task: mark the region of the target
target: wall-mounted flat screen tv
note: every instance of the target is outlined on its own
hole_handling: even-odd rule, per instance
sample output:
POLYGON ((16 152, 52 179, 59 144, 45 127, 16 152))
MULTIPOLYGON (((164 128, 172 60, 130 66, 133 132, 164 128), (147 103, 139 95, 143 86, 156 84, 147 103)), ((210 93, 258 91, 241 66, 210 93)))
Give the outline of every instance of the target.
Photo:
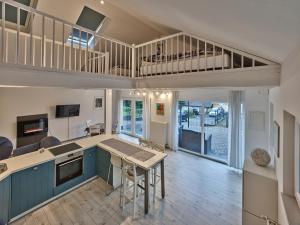
POLYGON ((56 105, 56 118, 72 117, 79 116, 80 110, 80 105, 78 104, 75 104, 71 105, 56 105))

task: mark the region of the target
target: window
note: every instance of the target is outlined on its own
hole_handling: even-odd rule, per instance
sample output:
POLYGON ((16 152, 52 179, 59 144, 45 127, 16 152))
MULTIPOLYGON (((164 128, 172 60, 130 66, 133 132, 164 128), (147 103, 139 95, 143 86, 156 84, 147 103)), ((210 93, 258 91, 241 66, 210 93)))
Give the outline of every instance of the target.
POLYGON ((90 47, 91 43, 92 39, 93 39, 93 35, 91 34, 87 34, 87 33, 82 31, 80 35, 80 31, 78 29, 74 28, 72 34, 69 36, 68 41, 70 43, 71 43, 73 38, 73 44, 77 44, 79 45, 81 41, 81 45, 83 46, 87 46, 87 43, 90 47))
POLYGON ((134 135, 132 136, 142 137, 144 134, 144 103, 142 99, 125 99, 121 101, 121 111, 120 115, 121 127, 121 132, 127 134, 134 135))
POLYGON ((215 160, 227 163, 228 153, 228 103, 224 102, 200 101, 178 101, 178 133, 178 145, 180 150, 187 151, 198 155, 202 155, 215 160))
MULTIPOLYGON (((100 13, 93 10, 85 6, 82 11, 76 23, 78 25, 87 29, 91 30, 98 33, 101 28, 106 17, 100 13)), ((73 39, 73 44, 82 44, 80 45, 85 46, 94 47, 92 46, 91 46, 94 38, 93 34, 82 31, 81 30, 81 35, 79 29, 74 28, 69 36, 68 41, 70 43, 71 43, 73 39)))
MULTIPOLYGON (((11 23, 12 24, 16 24, 17 22, 17 8, 11 5, 7 4, 6 3, 5 12, 5 19, 6 21, 11 23)), ((28 22, 28 12, 24 10, 21 9, 20 12, 20 25, 26 28, 29 23, 28 22)), ((15 0, 15 2, 28 6, 35 8, 37 4, 37 0, 15 0)), ((2 2, 0 2, 0 17, 2 20, 2 2)))

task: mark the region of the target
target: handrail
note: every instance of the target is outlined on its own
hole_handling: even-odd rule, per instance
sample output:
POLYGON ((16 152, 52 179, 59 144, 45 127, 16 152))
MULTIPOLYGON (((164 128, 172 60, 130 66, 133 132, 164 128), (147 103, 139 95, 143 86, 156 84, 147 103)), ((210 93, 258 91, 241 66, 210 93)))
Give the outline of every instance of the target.
POLYGON ((222 44, 218 42, 217 42, 202 38, 199 37, 185 32, 180 32, 175 34, 174 34, 160 38, 153 40, 137 45, 135 45, 135 48, 137 48, 141 47, 161 41, 173 38, 178 36, 185 35, 209 44, 213 45, 217 45, 217 46, 230 51, 234 51, 241 54, 246 55, 250 57, 254 57, 258 60, 263 61, 266 63, 271 64, 279 64, 277 63, 262 57, 252 54, 246 52, 227 45, 222 44))
POLYGON ((196 39, 198 39, 202 41, 213 45, 217 45, 217 46, 230 51, 235 51, 233 52, 239 53, 243 55, 248 56, 251 58, 255 57, 256 59, 268 64, 279 64, 275 62, 270 60, 263 57, 257 56, 258 55, 248 53, 244 51, 240 50, 236 48, 225 45, 218 42, 211 41, 206 39, 197 37, 197 36, 186 33, 183 32, 182 34, 190 36, 196 39))
POLYGON ((14 6, 22 9, 23 10, 33 13, 39 14, 51 19, 56 20, 54 21, 60 22, 64 24, 79 30, 87 33, 90 34, 96 35, 98 38, 102 38, 111 41, 116 42, 120 44, 125 45, 128 47, 132 47, 132 45, 121 41, 113 38, 107 37, 102 35, 96 34, 95 33, 95 31, 85 28, 75 24, 73 24, 65 20, 58 18, 46 13, 40 11, 31 7, 29 7, 20 3, 16 2, 12 0, 0 0, 0 2, 14 6))
POLYGON ((277 63, 255 55, 212 41, 189 34, 181 32, 136 45, 127 43, 99 34, 95 31, 80 26, 50 15, 12 0, 0 0, 2 4, 2 18, 0 30, 2 36, 1 45, 1 57, 0 61, 4 63, 11 63, 41 67, 54 68, 69 71, 80 71, 98 74, 108 74, 136 78, 148 76, 153 76, 175 74, 181 74, 206 71, 244 69, 253 69, 259 66, 267 66, 278 65, 277 63), (17 20, 15 29, 9 28, 16 23, 6 21, 5 10, 6 12, 6 5, 11 5, 17 9, 17 20), (20 22, 20 10, 26 11, 29 17, 30 33, 22 32, 20 22), (33 20, 41 20, 41 33, 34 33, 33 24, 33 20), (74 29, 78 30, 79 35, 74 36, 74 29), (57 30, 62 33, 57 34, 57 30))
POLYGON ((133 46, 136 48, 142 47, 148 45, 152 43, 154 43, 168 39, 172 38, 185 34, 184 32, 181 32, 174 34, 163 37, 156 39, 143 43, 133 46))
POLYGON ((133 72, 130 60, 126 61, 132 54, 132 45, 123 42, 106 36, 97 34, 97 32, 90 30, 69 22, 11 0, 0 0, 2 4, 2 25, 0 29, 2 37, 1 50, 2 62, 7 63, 11 63, 41 67, 53 68, 71 71, 82 71, 91 73, 102 74, 112 73, 118 76, 132 76, 133 72), (20 11, 26 11, 29 18, 29 33, 21 32, 20 11), (17 22, 12 22, 6 21, 6 5, 9 5, 17 9, 17 22), (41 32, 37 33, 33 29, 33 20, 41 20, 41 32), (73 29, 78 30, 79 36, 75 40, 73 34, 73 29), (11 29, 11 24, 16 24, 16 29, 11 29), (62 31, 62 34, 56 34, 57 30, 62 31), (116 69, 123 67, 125 69, 116 69), (9 24, 8 28, 6 24, 9 24))
POLYGON ((266 59, 225 45, 188 34, 184 32, 174 34, 134 46, 136 64, 136 76, 139 77, 163 75, 171 74, 199 72, 204 71, 225 70, 241 68, 254 68, 258 66, 264 66, 279 65, 276 63, 266 59))

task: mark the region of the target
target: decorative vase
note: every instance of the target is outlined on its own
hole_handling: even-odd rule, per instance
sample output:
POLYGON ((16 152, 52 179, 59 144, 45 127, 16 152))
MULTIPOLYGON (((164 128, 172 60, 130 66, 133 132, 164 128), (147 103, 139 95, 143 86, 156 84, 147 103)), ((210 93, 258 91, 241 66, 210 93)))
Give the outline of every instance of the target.
POLYGON ((251 157, 255 164, 259 166, 266 167, 268 166, 271 160, 271 158, 269 154, 266 150, 259 148, 255 149, 255 150, 251 152, 251 157))

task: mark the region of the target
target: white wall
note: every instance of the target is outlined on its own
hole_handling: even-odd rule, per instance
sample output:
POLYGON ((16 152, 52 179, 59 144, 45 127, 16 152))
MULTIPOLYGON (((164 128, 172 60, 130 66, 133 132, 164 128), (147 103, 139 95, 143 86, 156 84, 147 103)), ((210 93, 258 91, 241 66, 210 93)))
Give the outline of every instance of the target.
POLYGON ((150 111, 150 120, 159 122, 168 123, 167 140, 168 147, 169 146, 171 146, 172 139, 171 135, 172 135, 171 127, 172 120, 171 120, 172 100, 172 95, 171 93, 167 95, 166 94, 162 94, 156 95, 154 91, 154 94, 151 94, 150 97, 151 106, 150 111), (156 110, 156 105, 157 103, 161 103, 164 104, 164 115, 157 115, 156 110))
POLYGON ((228 98, 229 90, 217 88, 213 89, 202 89, 198 88, 200 89, 191 89, 183 90, 179 91, 179 99, 182 100, 197 100, 203 102, 207 101, 224 102, 228 102, 228 98))
POLYGON ((91 119, 93 123, 104 122, 104 108, 100 110, 95 110, 93 106, 95 96, 104 96, 104 90, 98 90, 68 89, 58 88, 0 88, 0 136, 5 136, 12 140, 15 145, 16 141, 16 117, 21 116, 37 114, 48 113, 49 123, 49 134, 57 137, 61 140, 66 140, 68 132, 67 128, 68 118, 55 119, 55 106, 59 104, 80 104, 80 116, 76 117, 70 118, 70 139, 85 135, 84 129, 86 128, 85 121, 91 119))
MULTIPOLYGON (((296 121, 300 121, 300 106, 299 102, 300 90, 300 63, 299 65, 300 57, 300 44, 299 47, 292 52, 287 58, 282 65, 281 84, 280 88, 275 88, 271 89, 270 94, 270 100, 274 105, 274 118, 279 124, 281 128, 283 128, 283 112, 284 110, 290 113, 296 117, 296 121)), ((280 159, 276 159, 276 169, 279 187, 279 220, 280 224, 284 225, 288 224, 285 212, 283 208, 282 202, 280 194, 283 190, 283 157, 278 158, 280 159)), ((283 148, 283 141, 282 134, 283 130, 281 129, 280 148, 280 155, 282 156, 286 153, 283 148)))
MULTIPOLYGON (((269 97, 268 90, 259 88, 260 89, 245 89, 245 99, 246 121, 245 144, 245 158, 249 158, 251 151, 258 147, 263 148, 269 151, 269 128, 269 97), (248 116, 251 111, 260 112, 264 114, 264 130, 256 129, 251 126, 248 116)), ((153 95, 150 95, 151 101, 151 111, 150 120, 155 121, 163 122, 167 122, 169 127, 168 130, 168 144, 172 143, 171 142, 171 125, 172 121, 171 116, 171 112, 172 96, 162 96, 160 95, 156 96, 154 90, 153 95), (156 103, 165 103, 165 115, 156 115, 156 103)), ((229 89, 196 89, 187 89, 178 91, 178 100, 189 100, 203 102, 207 101, 224 102, 228 102, 229 89)), ((131 98, 134 96, 129 95, 129 91, 121 91, 120 94, 121 98, 131 98)), ((255 118, 250 122, 252 123, 256 123, 255 118)))
POLYGON ((251 152, 256 148, 262 148, 268 151, 269 149, 269 95, 267 89, 251 89, 245 91, 245 102, 246 118, 245 125, 246 123, 245 134, 245 159, 250 157, 251 152), (251 116, 252 112, 259 112, 260 115, 264 115, 264 124, 260 124, 259 118, 251 116))
MULTIPOLYGON (((146 107, 150 107, 150 116, 148 116, 148 120, 153 121, 164 122, 168 123, 168 138, 167 142, 169 146, 171 143, 171 133, 172 135, 170 123, 171 121, 171 112, 172 94, 166 95, 160 95, 162 94, 157 95, 151 91, 147 91, 147 94, 150 100, 151 101, 147 101, 151 104, 146 107), (156 112, 156 103, 163 103, 165 108, 165 114, 163 115, 157 115, 156 112)), ((146 100, 146 97, 134 95, 129 95, 130 91, 128 90, 123 90, 119 92, 120 96, 119 99, 121 100, 125 98, 128 99, 132 98, 137 99, 142 99, 145 104, 146 100)), ((146 123, 145 123, 146 126, 150 124, 146 123)), ((146 128, 149 133, 149 127, 148 129, 146 128)), ((145 112, 143 116, 146 116, 145 112)), ((116 112, 116 106, 115 108, 114 106, 115 110, 116 112)))
MULTIPOLYGON (((269 97, 267 89, 254 89, 245 89, 245 100, 246 120, 245 143, 245 158, 249 158, 251 151, 258 147, 263 148, 267 150, 269 149, 268 142, 269 132, 268 128, 269 124, 269 97), (249 116, 252 111, 264 113, 264 129, 254 129, 250 124, 249 116)), ((208 101, 223 102, 228 102, 229 89, 223 89, 218 88, 214 89, 192 89, 179 91, 179 100, 190 100, 202 102, 208 101)), ((257 121, 251 121, 252 124, 257 121)))

